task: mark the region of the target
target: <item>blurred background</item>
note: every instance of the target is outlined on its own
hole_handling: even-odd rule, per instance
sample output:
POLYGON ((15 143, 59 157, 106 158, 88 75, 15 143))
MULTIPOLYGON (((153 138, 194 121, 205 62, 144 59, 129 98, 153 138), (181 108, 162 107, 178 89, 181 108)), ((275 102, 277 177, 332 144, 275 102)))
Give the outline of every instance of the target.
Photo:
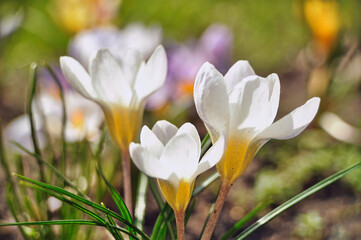
MULTIPOLYGON (((126 47, 139 48, 146 58, 158 44, 163 44, 167 50, 169 68, 167 82, 148 102, 144 123, 150 126, 159 119, 166 119, 179 125, 185 121, 190 121, 196 124, 203 137, 206 132, 193 107, 192 93, 193 81, 200 66, 206 61, 212 62, 223 74, 238 60, 248 60, 257 74, 264 77, 272 73, 278 73, 281 83, 281 98, 278 119, 313 96, 321 96, 321 106, 317 117, 309 128, 297 138, 286 141, 271 141, 262 148, 243 177, 238 180, 229 195, 224 212, 216 230, 217 237, 259 204, 263 205, 257 216, 262 216, 269 210, 322 179, 360 160, 361 156, 361 53, 360 49, 361 31, 361 2, 357 0, 288 0, 271 1, 201 0, 196 1, 166 0, 1 0, 0 7, 0 117, 9 139, 26 139, 26 136, 13 136, 14 132, 24 132, 19 124, 10 131, 11 121, 24 115, 30 85, 29 66, 32 62, 45 63, 52 67, 65 88, 69 89, 59 69, 59 56, 70 55, 79 60, 86 69, 91 49, 112 48, 120 52, 126 47)), ((353 172, 345 178, 307 199, 274 220, 249 239, 358 239, 361 235, 361 170, 353 172)), ((38 73, 38 89, 50 98, 38 97, 44 114, 49 114, 46 122, 48 132, 55 131, 56 121, 62 121, 58 94, 50 74, 41 67, 38 73)), ((201 195, 186 231, 191 240, 199 234, 197 222, 203 222, 219 186, 214 183, 209 190, 201 195)), ((92 114, 100 118, 91 122, 94 128, 101 128, 101 114, 94 106, 80 113, 89 106, 69 107, 69 121, 76 127, 92 114)), ((87 130, 79 136, 69 130, 69 142, 96 140, 98 132, 87 130)), ((6 206, 4 194, 1 190, 0 218, 8 221, 11 217, 6 206)), ((153 218, 149 216, 146 222, 151 227, 153 218)))

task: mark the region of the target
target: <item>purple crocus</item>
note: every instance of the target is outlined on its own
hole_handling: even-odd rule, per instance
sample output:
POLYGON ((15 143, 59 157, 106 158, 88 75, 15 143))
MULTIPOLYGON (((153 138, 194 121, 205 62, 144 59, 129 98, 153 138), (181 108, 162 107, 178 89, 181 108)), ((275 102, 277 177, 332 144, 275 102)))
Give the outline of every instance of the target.
POLYGON ((204 32, 198 41, 190 41, 184 44, 173 43, 168 45, 167 49, 168 61, 168 75, 165 85, 155 94, 149 98, 147 108, 150 109, 156 109, 164 106, 167 102, 176 100, 183 97, 192 95, 193 85, 197 72, 204 62, 208 61, 214 65, 223 73, 229 68, 231 60, 231 50, 233 43, 233 35, 231 31, 227 26, 219 24, 213 24, 204 32))

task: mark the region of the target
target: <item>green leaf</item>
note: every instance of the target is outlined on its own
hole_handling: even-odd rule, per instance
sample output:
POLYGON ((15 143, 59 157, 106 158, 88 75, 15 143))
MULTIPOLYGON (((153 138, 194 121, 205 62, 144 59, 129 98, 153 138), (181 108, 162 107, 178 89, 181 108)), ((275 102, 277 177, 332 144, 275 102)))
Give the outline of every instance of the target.
POLYGON ((218 172, 216 172, 210 176, 206 179, 200 184, 196 187, 192 194, 192 197, 194 197, 198 195, 200 193, 216 180, 218 179, 220 175, 219 176, 218 172))
MULTIPOLYGON (((153 178, 149 178, 149 184, 151 191, 153 194, 158 205, 161 210, 160 214, 159 214, 155 225, 153 228, 152 237, 156 237, 158 234, 159 229, 161 226, 165 218, 166 220, 167 216, 169 216, 172 211, 171 207, 166 203, 163 202, 162 197, 158 190, 155 182, 153 178), (166 212, 170 212, 169 214, 166 212), (163 215, 165 214, 166 216, 163 215)), ((172 225, 170 222, 167 222, 167 227, 169 231, 170 236, 172 240, 176 239, 174 233, 172 225)), ((158 238, 154 238, 152 239, 156 239, 158 238)))
POLYGON ((97 170, 99 174, 102 178, 106 184, 110 192, 113 199, 119 210, 121 214, 128 222, 133 223, 132 217, 131 216, 125 204, 123 199, 119 193, 107 180, 104 175, 100 166, 98 164, 97 169, 97 170))
MULTIPOLYGON (((91 220, 72 219, 70 220, 59 220, 43 221, 23 222, 8 223, 4 223, 0 224, 0 227, 13 226, 24 226, 49 225, 67 225, 71 224, 71 225, 75 224, 82 225, 91 225, 96 226, 107 227, 107 225, 103 223, 91 220)), ((111 228, 129 234, 125 229, 119 227, 114 225, 110 225, 111 228)), ((134 236, 136 239, 140 239, 138 237, 134 236)))
MULTIPOLYGON (((116 240, 121 239, 119 240, 124 240, 124 239, 121 234, 119 234, 117 230, 110 228, 109 229, 114 237, 115 237, 116 240)), ((114 221, 110 215, 106 214, 107 216, 108 222, 109 220, 110 225, 114 225, 114 226, 116 225, 114 221)), ((102 206, 105 207, 104 203, 101 203, 102 206)))
MULTIPOLYGON (((17 174, 12 174, 14 175, 22 180, 33 184, 39 186, 45 190, 49 190, 59 194, 65 195, 83 203, 89 206, 101 211, 106 214, 108 214, 126 225, 131 227, 132 229, 138 233, 145 239, 149 239, 149 237, 143 232, 130 223, 124 218, 116 213, 106 208, 102 207, 102 206, 82 197, 71 193, 61 188, 54 186, 25 177, 17 174)), ((52 193, 53 196, 57 194, 52 193)))
POLYGON ((207 132, 207 134, 203 139, 201 143, 201 156, 203 156, 207 150, 208 150, 212 143, 210 137, 210 136, 207 132))
MULTIPOLYGON (((123 218, 124 217, 129 223, 133 223, 133 221, 128 209, 127 210, 126 204, 125 204, 123 199, 117 190, 109 183, 105 177, 101 168, 99 164, 97 167, 97 171, 102 178, 106 184, 110 192, 112 197, 118 208, 123 218)), ((127 226, 127 229, 134 234, 135 234, 131 227, 127 226)))
POLYGON ((64 182, 75 190, 76 190, 79 195, 83 197, 86 197, 78 187, 76 186, 67 178, 53 166, 42 158, 41 156, 37 154, 30 151, 20 144, 16 142, 12 142, 13 144, 19 148, 35 158, 39 161, 41 162, 47 167, 57 176, 64 181, 64 182))
POLYGON ((235 224, 234 223, 233 227, 222 236, 221 240, 225 240, 230 238, 231 237, 237 232, 249 221, 253 218, 256 214, 267 206, 268 206, 268 203, 261 203, 256 206, 256 207, 246 214, 246 216, 245 216, 235 224))
POLYGON ((235 238, 236 240, 244 239, 247 237, 259 228, 271 220, 291 207, 309 196, 331 184, 348 174, 348 173, 361 166, 361 162, 358 162, 350 167, 342 170, 323 180, 314 185, 301 193, 290 199, 278 207, 273 210, 253 224, 246 229, 235 238))

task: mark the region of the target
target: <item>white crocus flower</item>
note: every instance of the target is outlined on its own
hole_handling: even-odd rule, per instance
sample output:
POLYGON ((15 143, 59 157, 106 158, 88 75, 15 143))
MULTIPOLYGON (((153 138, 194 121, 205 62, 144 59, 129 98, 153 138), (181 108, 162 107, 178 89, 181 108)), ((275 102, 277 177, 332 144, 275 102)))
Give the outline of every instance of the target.
MULTIPOLYGON (((101 110, 99 106, 93 102, 72 91, 64 91, 64 97, 66 108, 66 116, 67 114, 65 133, 65 142, 77 142, 85 139, 91 142, 96 142, 99 138, 101 133, 100 128, 103 118, 101 110)), ((62 127, 62 119, 63 113, 62 104, 60 96, 54 95, 50 91, 39 94, 35 101, 35 113, 40 115, 43 114, 44 116, 46 128, 51 137, 59 139, 61 135, 62 127)))
MULTIPOLYGON (((19 116, 14 119, 5 127, 4 132, 4 142, 6 147, 11 153, 18 154, 25 154, 25 152, 21 150, 11 142, 15 142, 20 144, 27 149, 34 152, 34 147, 31 135, 31 128, 29 116, 26 114, 24 114, 19 116)), ((43 128, 43 122, 40 116, 35 114, 34 116, 34 129, 36 133, 38 143, 40 148, 46 147, 46 135, 43 128)))
POLYGON ((69 54, 79 61, 83 66, 88 67, 89 62, 99 49, 108 49, 116 59, 123 59, 124 54, 130 49, 139 51, 143 58, 148 58, 154 50, 162 42, 162 29, 157 26, 146 26, 140 23, 132 23, 127 25, 123 30, 113 26, 101 27, 83 31, 75 35, 75 37, 70 41, 68 49, 69 54))
POLYGON ((166 76, 167 64, 167 60, 164 48, 162 46, 158 46, 149 59, 146 64, 138 51, 128 51, 122 60, 116 60, 108 50, 104 49, 99 50, 96 55, 90 63, 89 70, 89 74, 79 62, 70 57, 61 57, 60 62, 62 70, 66 78, 72 87, 85 97, 98 103, 101 107, 105 115, 107 125, 113 140, 122 151, 127 151, 130 142, 134 141, 140 128, 146 99, 163 85, 166 76))
POLYGON ((224 138, 220 137, 208 151, 200 161, 201 149, 201 142, 196 128, 191 123, 186 123, 179 128, 164 120, 157 122, 151 131, 147 126, 143 126, 140 137, 142 139, 140 144, 131 143, 130 148, 130 153, 134 163, 144 173, 151 177, 157 178, 161 190, 166 200, 175 212, 184 212, 190 199, 192 193, 195 180, 198 175, 214 166, 219 161, 223 154, 224 146, 224 138))
MULTIPOLYGON (((100 126, 103 120, 101 110, 98 105, 71 91, 65 91, 64 96, 66 107, 66 115, 67 115, 65 131, 65 141, 70 143, 73 142, 83 141, 85 139, 90 142, 94 142, 98 140, 100 136, 100 126)), ((60 96, 54 94, 49 90, 41 92, 34 100, 33 105, 34 129, 37 135, 39 147, 42 148, 46 147, 48 141, 47 136, 51 137, 51 140, 58 140, 61 138, 62 124, 62 104, 60 96)), ((33 152, 33 145, 31 136, 31 132, 29 116, 27 114, 23 114, 10 122, 5 129, 4 134, 6 145, 12 141, 18 142, 23 146, 33 152)), ((10 147, 16 153, 21 153, 17 147, 10 143, 10 147)))
POLYGON ((282 140, 291 138, 296 136, 302 132, 314 118, 319 107, 320 99, 316 97, 309 100, 303 105, 297 108, 281 119, 273 123, 278 110, 280 91, 280 85, 278 75, 272 74, 265 78, 255 75, 254 71, 247 61, 239 61, 233 65, 224 77, 209 63, 205 63, 200 69, 196 78, 194 89, 194 98, 197 111, 200 117, 205 124, 211 136, 213 143, 221 133, 226 137, 226 148, 225 153, 221 161, 216 165, 223 182, 231 185, 246 169, 261 146, 266 143, 269 139, 278 139, 282 140))

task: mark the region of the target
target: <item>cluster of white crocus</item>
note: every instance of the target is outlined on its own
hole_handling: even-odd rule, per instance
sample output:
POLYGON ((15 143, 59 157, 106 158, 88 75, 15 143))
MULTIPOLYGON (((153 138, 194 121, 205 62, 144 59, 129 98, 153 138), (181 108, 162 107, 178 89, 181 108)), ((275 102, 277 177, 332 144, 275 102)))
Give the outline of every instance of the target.
MULTIPOLYGON (((295 137, 305 129, 315 116, 319 106, 320 98, 313 98, 281 119, 273 123, 277 113, 280 94, 280 84, 277 74, 272 74, 265 78, 256 75, 247 61, 237 61, 224 77, 210 63, 205 63, 198 72, 194 88, 194 98, 197 111, 209 131, 213 145, 200 161, 201 143, 196 128, 189 122, 178 128, 166 121, 158 121, 151 130, 145 125, 140 134, 140 144, 133 143, 138 133, 141 123, 146 98, 162 86, 166 77, 167 61, 163 47, 158 47, 146 64, 141 58, 139 52, 130 51, 122 58, 116 60, 108 50, 99 50, 90 65, 88 74, 79 62, 69 57, 61 57, 61 67, 71 86, 84 96, 98 103, 103 109, 110 134, 117 145, 123 151, 129 151, 136 166, 146 174, 157 179, 160 188, 165 198, 175 212, 179 239, 184 239, 184 213, 191 197, 196 177, 216 164, 222 181, 222 186, 220 192, 221 200, 217 200, 216 208, 205 230, 204 238, 209 240, 226 196, 232 183, 244 172, 261 146, 271 138, 284 139, 295 137)), ((129 191, 124 193, 131 196, 131 188, 128 182, 129 191)), ((126 205, 131 206, 131 198, 126 205)))
POLYGON ((316 97, 309 100, 303 105, 299 107, 281 119, 273 123, 277 113, 279 103, 280 91, 280 85, 278 75, 272 74, 265 78, 255 75, 254 71, 247 61, 237 61, 230 69, 224 77, 209 63, 205 63, 200 69, 196 78, 194 89, 194 98, 197 111, 200 117, 205 124, 214 143, 220 135, 224 135, 226 139, 226 148, 225 153, 221 161, 216 165, 223 181, 232 184, 246 169, 261 146, 270 139, 288 139, 296 136, 304 130, 316 115, 320 103, 320 99, 316 97))
POLYGON ((200 161, 201 149, 201 142, 196 128, 191 123, 186 123, 179 128, 164 120, 157 122, 151 130, 146 126, 143 127, 140 136, 141 144, 131 143, 130 148, 130 153, 134 163, 141 171, 150 176, 158 179, 159 186, 166 200, 175 211, 185 211, 191 196, 195 180, 198 175, 214 166, 219 161, 222 156, 224 148, 224 140, 221 136, 206 153, 200 161))
POLYGON ((163 47, 159 46, 155 50, 146 64, 140 53, 134 50, 129 50, 122 60, 116 59, 113 56, 108 50, 104 49, 99 50, 94 58, 90 61, 89 74, 80 63, 71 57, 61 57, 60 61, 62 70, 70 85, 85 97, 94 101, 100 105, 104 113, 108 128, 113 140, 122 151, 127 151, 130 142, 134 141, 140 128, 146 99, 163 85, 166 76, 167 62, 166 55, 163 47))
MULTIPOLYGON (((66 106, 66 115, 67 117, 65 127, 65 141, 70 143, 84 140, 85 139, 91 142, 94 142, 98 140, 100 136, 100 126, 103 120, 103 116, 101 114, 101 109, 94 103, 84 98, 75 92, 66 90, 64 93, 64 98, 66 106)), ((61 138, 62 128, 62 117, 63 113, 62 104, 60 96, 51 89, 42 89, 41 93, 34 99, 33 106, 33 114, 35 125, 34 125, 40 148, 46 147, 48 135, 53 140, 58 140, 61 138)), ((33 150, 31 135, 29 116, 24 114, 18 117, 9 123, 5 129, 4 134, 5 139, 18 142, 29 150, 33 150)), ((18 152, 18 148, 14 148, 12 145, 8 146, 16 152, 18 152)))

